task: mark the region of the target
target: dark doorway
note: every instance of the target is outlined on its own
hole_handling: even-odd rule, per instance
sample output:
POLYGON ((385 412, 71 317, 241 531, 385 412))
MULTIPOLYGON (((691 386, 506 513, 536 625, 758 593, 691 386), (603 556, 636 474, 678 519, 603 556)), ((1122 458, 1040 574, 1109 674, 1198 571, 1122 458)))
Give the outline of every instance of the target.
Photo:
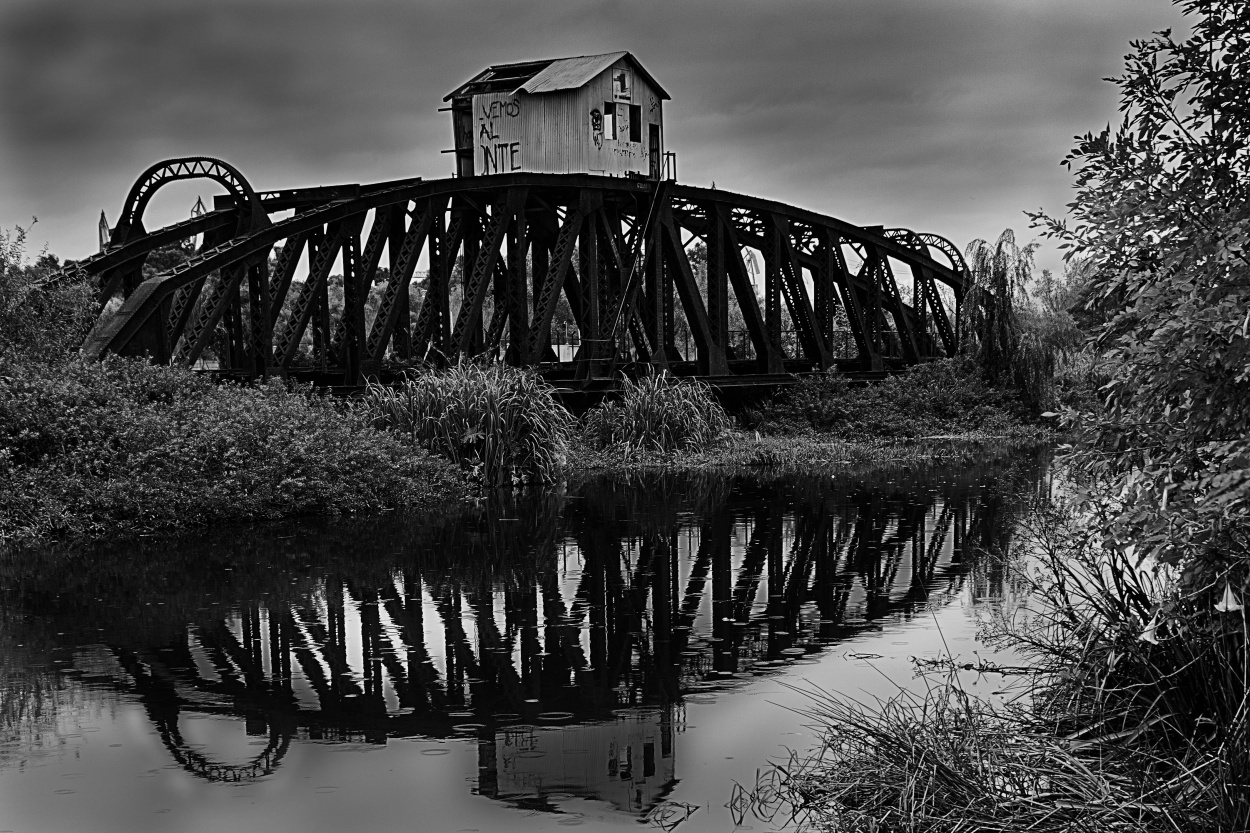
POLYGON ((657 180, 660 178, 661 164, 660 126, 657 124, 649 124, 649 148, 650 178, 657 180))

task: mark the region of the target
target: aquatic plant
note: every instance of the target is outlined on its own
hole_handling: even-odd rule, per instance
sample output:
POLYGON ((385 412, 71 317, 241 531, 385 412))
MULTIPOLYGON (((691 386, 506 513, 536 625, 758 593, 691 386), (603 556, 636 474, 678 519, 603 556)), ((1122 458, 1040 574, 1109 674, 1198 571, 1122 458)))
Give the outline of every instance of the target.
POLYGON ((598 448, 619 447, 626 450, 689 451, 705 448, 719 439, 731 426, 731 421, 708 385, 698 380, 680 378, 663 371, 632 380, 624 376, 620 399, 606 401, 587 413, 583 420, 587 438, 598 448))
POLYGON ((551 482, 558 478, 566 462, 574 420, 556 399, 554 389, 534 373, 496 364, 482 364, 463 361, 445 370, 419 373, 392 387, 370 382, 365 393, 364 408, 375 426, 387 428, 408 436, 409 440, 466 468, 477 470, 485 482, 494 486, 516 481, 551 482))

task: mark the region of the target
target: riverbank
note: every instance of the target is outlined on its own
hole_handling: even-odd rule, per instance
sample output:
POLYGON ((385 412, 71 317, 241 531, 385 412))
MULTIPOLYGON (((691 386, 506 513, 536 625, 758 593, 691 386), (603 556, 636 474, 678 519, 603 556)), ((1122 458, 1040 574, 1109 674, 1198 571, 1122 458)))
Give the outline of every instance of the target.
POLYGON ((753 411, 731 417, 718 408, 706 387, 660 375, 631 386, 624 399, 576 421, 555 403, 549 388, 524 371, 467 365, 415 378, 402 391, 372 389, 362 401, 344 402, 278 380, 250 386, 217 383, 187 370, 116 357, 99 364, 72 357, 49 363, 27 356, 0 361, 0 546, 137 535, 217 524, 388 511, 436 511, 494 488, 546 484, 588 473, 762 469, 831 473, 887 464, 975 460, 1005 448, 1035 446, 1052 440, 1047 429, 1020 418, 1020 410, 953 363, 937 363, 869 388, 851 388, 836 374, 814 379, 753 411))
POLYGON ((20 545, 58 540, 139 535, 156 531, 311 515, 358 514, 398 509, 428 509, 464 499, 472 490, 472 480, 463 470, 390 432, 372 427, 370 415, 312 391, 278 382, 249 386, 217 384, 186 369, 153 366, 142 360, 114 358, 98 363, 74 358, 49 364, 28 360, 0 359, 0 545, 20 545))
POLYGON ((759 468, 774 468, 786 471, 810 470, 823 472, 877 465, 983 459, 1011 449, 1045 445, 1054 442, 1054 433, 1036 426, 1020 425, 996 432, 977 431, 905 438, 861 436, 847 437, 812 432, 793 434, 767 434, 738 428, 730 430, 714 444, 693 451, 626 448, 621 446, 597 448, 583 438, 576 439, 570 450, 569 469, 572 473, 628 473, 648 470, 691 471, 759 468))

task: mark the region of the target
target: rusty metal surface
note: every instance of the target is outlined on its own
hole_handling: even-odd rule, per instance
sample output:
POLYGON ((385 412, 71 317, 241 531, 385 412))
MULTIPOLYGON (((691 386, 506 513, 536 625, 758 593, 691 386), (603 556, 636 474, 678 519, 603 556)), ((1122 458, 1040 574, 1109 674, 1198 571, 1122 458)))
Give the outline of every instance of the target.
POLYGON ((958 348, 956 313, 965 282, 958 250, 939 236, 900 229, 865 228, 776 201, 673 183, 568 174, 522 174, 256 192, 247 187, 208 214, 149 234, 142 228, 142 205, 163 182, 198 175, 216 178, 225 168, 174 161, 150 168, 133 188, 126 241, 73 267, 76 279, 90 278, 101 291, 102 317, 82 348, 87 355, 142 355, 192 366, 208 359, 222 372, 249 378, 274 374, 313 377, 351 386, 419 363, 481 357, 539 369, 553 379, 586 386, 655 366, 716 381, 831 369, 871 372, 954 354, 958 348), (143 260, 155 249, 201 232, 205 243, 189 262, 142 280, 143 260), (427 275, 416 273, 417 260, 431 264, 427 275))
POLYGON ((628 52, 621 51, 598 55, 582 56, 553 60, 549 65, 527 81, 519 86, 518 90, 533 94, 544 93, 577 88, 588 82, 622 58, 629 56, 628 52))

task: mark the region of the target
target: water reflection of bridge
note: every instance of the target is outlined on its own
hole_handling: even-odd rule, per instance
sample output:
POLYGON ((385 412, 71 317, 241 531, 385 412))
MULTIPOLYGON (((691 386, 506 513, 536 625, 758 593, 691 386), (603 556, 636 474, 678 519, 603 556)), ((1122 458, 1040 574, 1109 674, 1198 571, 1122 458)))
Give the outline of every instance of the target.
MULTIPOLYGON (((108 638, 120 681, 138 692, 171 755, 188 771, 217 781, 256 778, 274 771, 295 737, 379 742, 402 736, 478 738, 480 793, 539 808, 553 792, 600 798, 635 813, 653 806, 675 781, 674 734, 681 731, 684 698, 718 693, 743 678, 790 664, 892 616, 906 616, 962 587, 968 538, 986 538, 1001 521, 999 503, 975 484, 935 486, 923 497, 897 486, 708 479, 677 485, 661 480, 636 489, 594 484, 563 498, 541 497, 542 506, 506 506, 463 522, 406 532, 397 554, 395 537, 321 542, 337 551, 332 564, 319 563, 314 540, 293 542, 299 569, 274 571, 257 586, 237 590, 228 606, 169 600, 182 613, 149 639, 129 629, 108 638), (220 762, 183 739, 178 720, 186 711, 242 716, 248 733, 270 738, 259 756, 242 764, 220 762)), ((199 588, 209 598, 230 595, 227 589, 199 588)))

